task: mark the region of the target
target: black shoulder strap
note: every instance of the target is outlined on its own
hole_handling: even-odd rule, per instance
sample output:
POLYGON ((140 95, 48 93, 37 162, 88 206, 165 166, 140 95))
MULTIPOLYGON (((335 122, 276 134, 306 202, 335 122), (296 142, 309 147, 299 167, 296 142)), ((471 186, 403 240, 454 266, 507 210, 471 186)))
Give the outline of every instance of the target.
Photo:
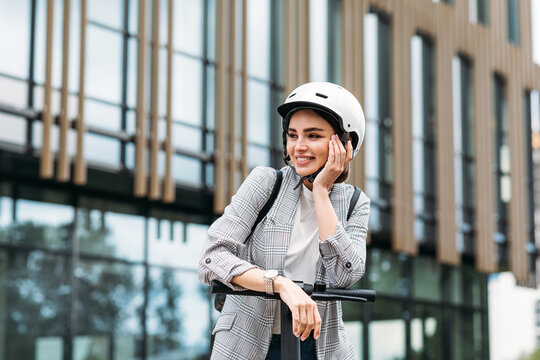
POLYGON ((361 193, 361 191, 358 187, 354 187, 354 193, 351 199, 347 216, 347 221, 349 220, 355 207, 361 193))
POLYGON ((253 232, 257 226, 267 214, 273 205, 274 202, 277 197, 278 194, 280 189, 283 177, 281 170, 276 170, 276 175, 277 175, 275 184, 271 194, 265 205, 259 213, 259 214, 256 221, 252 227, 251 232, 253 232))

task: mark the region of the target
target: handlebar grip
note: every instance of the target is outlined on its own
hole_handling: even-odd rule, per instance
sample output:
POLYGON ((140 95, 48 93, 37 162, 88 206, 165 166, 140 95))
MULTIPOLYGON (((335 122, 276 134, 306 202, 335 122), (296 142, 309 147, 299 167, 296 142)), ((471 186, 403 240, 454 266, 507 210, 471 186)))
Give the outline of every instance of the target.
POLYGON ((369 289, 345 289, 327 288, 325 293, 332 295, 336 295, 352 297, 360 297, 366 299, 367 302, 374 302, 376 297, 376 291, 369 289))
POLYGON ((217 280, 213 280, 211 286, 211 293, 216 294, 239 295, 258 296, 267 298, 272 299, 276 299, 280 300, 279 294, 270 295, 264 292, 260 292, 251 290, 246 290, 236 291, 230 288, 217 280))

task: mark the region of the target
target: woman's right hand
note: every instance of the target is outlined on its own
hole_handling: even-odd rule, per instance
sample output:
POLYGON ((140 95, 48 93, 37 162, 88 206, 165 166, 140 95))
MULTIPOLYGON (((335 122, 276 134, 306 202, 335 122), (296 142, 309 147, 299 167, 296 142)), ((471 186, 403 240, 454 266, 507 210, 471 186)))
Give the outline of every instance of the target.
POLYGON ((295 336, 301 336, 302 341, 306 340, 313 329, 313 333, 314 339, 318 339, 321 329, 321 319, 316 302, 311 299, 299 286, 289 279, 279 276, 274 281, 275 291, 279 293, 281 298, 288 306, 292 314, 292 328, 295 336))

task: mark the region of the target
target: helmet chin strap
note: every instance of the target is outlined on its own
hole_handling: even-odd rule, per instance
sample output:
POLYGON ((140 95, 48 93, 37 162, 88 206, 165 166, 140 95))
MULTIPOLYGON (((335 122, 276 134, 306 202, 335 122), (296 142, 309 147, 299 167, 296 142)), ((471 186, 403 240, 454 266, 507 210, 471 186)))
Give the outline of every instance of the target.
MULTIPOLYGON (((321 168, 314 173, 313 174, 301 177, 300 181, 298 183, 294 188, 293 190, 295 190, 306 180, 308 180, 312 184, 318 174, 323 170, 324 166, 321 167, 321 168)), ((293 168, 294 170, 294 167, 293 168)), ((296 173, 296 170, 295 171, 296 173)))

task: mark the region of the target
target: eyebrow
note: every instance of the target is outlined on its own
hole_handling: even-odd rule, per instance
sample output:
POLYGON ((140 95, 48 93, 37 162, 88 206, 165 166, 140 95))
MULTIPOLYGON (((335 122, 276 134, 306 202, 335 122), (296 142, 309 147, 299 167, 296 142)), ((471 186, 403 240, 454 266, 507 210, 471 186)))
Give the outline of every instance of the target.
MULTIPOLYGON (((324 131, 324 129, 313 127, 309 128, 305 128, 303 132, 305 133, 307 132, 318 131, 324 131)), ((292 131, 297 132, 296 129, 292 128, 289 128, 289 131, 292 131)))

